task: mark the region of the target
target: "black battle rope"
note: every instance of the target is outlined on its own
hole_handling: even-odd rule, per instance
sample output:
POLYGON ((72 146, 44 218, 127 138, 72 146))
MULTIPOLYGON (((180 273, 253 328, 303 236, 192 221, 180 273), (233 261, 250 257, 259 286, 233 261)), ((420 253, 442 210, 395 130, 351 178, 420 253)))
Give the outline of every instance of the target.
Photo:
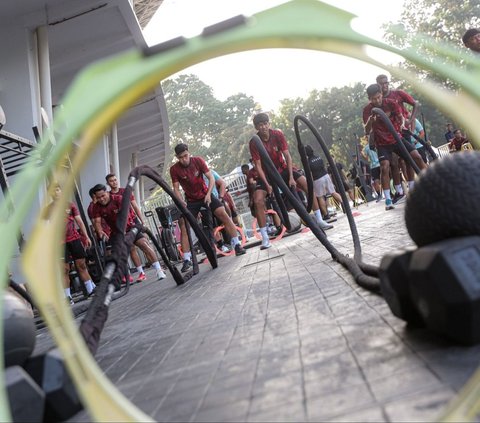
POLYGON ((294 126, 295 134, 297 141, 297 148, 300 155, 301 161, 304 169, 307 182, 307 205, 306 209, 309 214, 312 209, 314 196, 313 178, 311 175, 311 171, 308 158, 306 154, 304 146, 301 141, 300 131, 298 125, 296 125, 294 120, 294 126))
POLYGON ((408 129, 404 129, 403 131, 404 133, 413 137, 427 150, 430 155, 432 159, 432 161, 437 159, 438 158, 428 141, 425 140, 419 136, 415 134, 408 129))
POLYGON ((407 161, 414 170, 416 174, 420 174, 420 169, 413 159, 403 143, 401 137, 395 129, 392 123, 389 118, 382 109, 374 107, 372 110, 372 112, 379 116, 387 127, 390 132, 394 137, 396 142, 400 149, 403 155, 403 159, 407 161))
POLYGON ((372 292, 379 292, 380 288, 378 279, 367 275, 362 271, 357 263, 352 259, 347 257, 339 252, 327 239, 324 233, 306 210, 303 204, 299 202, 293 193, 292 193, 275 167, 262 142, 258 136, 254 135, 252 139, 258 150, 262 160, 262 166, 264 166, 269 178, 275 181, 280 188, 284 193, 295 209, 297 213, 303 220, 322 244, 332 256, 332 258, 349 270, 358 285, 372 292))
POLYGON ((172 265, 171 261, 167 255, 161 247, 153 234, 148 228, 144 227, 143 230, 149 237, 152 242, 161 256, 164 262, 171 273, 177 285, 182 285, 187 280, 191 278, 192 274, 188 274, 182 275, 178 270, 176 266, 172 265))
POLYGON ((194 246, 193 245, 193 241, 191 235, 189 222, 184 219, 185 228, 187 233, 189 245, 190 245, 190 250, 192 258, 192 271, 193 275, 195 275, 199 273, 199 268, 198 261, 194 246))
MULTIPOLYGON (((275 211, 288 231, 291 231, 292 229, 291 223, 289 218, 288 211, 278 186, 273 180, 270 184, 272 188, 273 195, 274 196, 270 195, 270 199, 271 199, 273 207, 277 207, 277 209, 274 208, 275 211)), ((262 165, 263 167, 263 160, 262 165)))
POLYGON ((34 303, 33 300, 30 295, 20 284, 16 283, 13 279, 9 278, 9 284, 10 288, 11 288, 25 300, 29 303, 32 308, 32 309, 36 308, 34 303))
MULTIPOLYGON (((352 214, 348 198, 345 191, 342 178, 341 178, 334 160, 333 159, 323 138, 319 132, 307 118, 301 115, 297 115, 294 119, 295 132, 299 137, 298 122, 301 121, 307 125, 315 137, 321 148, 330 166, 334 178, 342 199, 344 210, 348 220, 352 236, 354 248, 354 260, 362 270, 366 274, 371 276, 378 277, 378 267, 371 265, 362 262, 362 258, 361 245, 355 221, 352 214)), ((296 143, 303 148, 300 138, 296 143)), ((306 177, 313 179, 310 173, 306 173, 306 177)))

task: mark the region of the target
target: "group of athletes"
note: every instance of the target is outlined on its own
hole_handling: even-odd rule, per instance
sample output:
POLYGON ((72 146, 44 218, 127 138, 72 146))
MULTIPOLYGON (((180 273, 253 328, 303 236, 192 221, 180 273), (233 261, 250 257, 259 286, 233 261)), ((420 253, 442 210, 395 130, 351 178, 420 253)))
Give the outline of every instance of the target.
MULTIPOLYGON (((369 101, 362 111, 365 134, 372 141, 362 150, 370 163, 372 180, 378 197, 384 197, 386 210, 394 209, 393 204, 404 198, 400 173, 402 168, 410 190, 413 186, 415 174, 408 161, 407 152, 422 171, 428 166, 423 145, 414 139, 411 134, 422 135, 423 130, 416 116, 418 104, 406 91, 390 89, 387 75, 378 75, 376 83, 367 87, 366 92, 369 101), (379 108, 385 112, 400 137, 405 149, 400 148, 395 138, 373 108, 379 108), (396 193, 394 198, 390 191, 390 178, 393 178, 396 193), (406 104, 411 106, 411 112, 406 108, 406 104)), ((175 195, 195 217, 201 217, 203 227, 213 245, 221 241, 213 237, 214 220, 223 227, 224 239, 228 240, 236 256, 246 254, 236 228, 237 218, 235 205, 220 176, 210 168, 202 157, 191 155, 187 144, 179 143, 174 150, 177 161, 169 169, 175 195)), ((294 166, 287 141, 282 131, 271 128, 269 116, 264 112, 254 115, 253 122, 256 133, 281 177, 291 189, 307 192, 307 181, 303 171, 294 166)), ((124 190, 113 173, 106 176, 107 186, 99 183, 90 189, 91 202, 87 210, 97 239, 107 241, 116 234, 116 220, 120 209, 124 190)), ((251 209, 257 220, 261 239, 261 251, 272 247, 266 225, 266 205, 273 193, 271 180, 265 172, 256 142, 253 138, 248 142, 252 165, 242 165, 242 171, 246 176, 251 209)), ((85 249, 91 247, 91 241, 76 206, 71 202, 66 211, 65 262, 73 261, 89 295, 93 294, 95 286, 85 263, 86 256, 85 249)), ((324 220, 326 209, 325 196, 332 195, 341 203, 341 199, 321 158, 315 155, 311 146, 305 146, 314 182, 313 214, 319 227, 324 230, 331 229, 332 225, 324 220)), ((166 277, 154 251, 141 230, 137 235, 131 251, 131 258, 138 272, 137 282, 145 280, 146 276, 135 246, 140 248, 155 270, 158 281, 166 277)), ((191 247, 188 242, 185 223, 182 217, 179 222, 183 255, 182 272, 188 271, 192 264, 191 247)), ((127 221, 127 232, 137 225, 141 227, 144 223, 143 215, 132 194, 127 221)), ((65 265, 65 296, 71 301, 68 265, 65 265)), ((61 188, 57 186, 52 197, 52 204, 60 198, 61 188)), ((281 229, 281 223, 277 215, 274 224, 281 229)))

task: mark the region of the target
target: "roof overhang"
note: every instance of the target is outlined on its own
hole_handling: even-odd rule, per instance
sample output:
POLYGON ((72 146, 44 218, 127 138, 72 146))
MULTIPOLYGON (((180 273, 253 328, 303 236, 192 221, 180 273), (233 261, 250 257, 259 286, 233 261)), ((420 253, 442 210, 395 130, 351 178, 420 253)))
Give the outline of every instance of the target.
MULTIPOLYGON (((33 27, 44 24, 48 25, 48 40, 49 44, 52 98, 53 105, 60 103, 69 86, 79 71, 93 62, 128 50, 146 46, 140 25, 134 10, 128 0, 18 0, 14 2, 6 2, 6 10, 2 4, 2 14, 7 13, 12 16, 23 15, 24 22, 33 27)), ((169 153, 168 130, 168 119, 162 90, 159 84, 156 90, 150 93, 141 101, 126 112, 117 122, 120 162, 130 162, 131 155, 136 151, 139 165, 149 165, 162 173, 165 158, 169 153)), ((141 14, 144 21, 151 18, 154 7, 161 4, 161 0, 143 0, 141 14)), ((151 183, 145 182, 144 198, 150 195, 151 183)))

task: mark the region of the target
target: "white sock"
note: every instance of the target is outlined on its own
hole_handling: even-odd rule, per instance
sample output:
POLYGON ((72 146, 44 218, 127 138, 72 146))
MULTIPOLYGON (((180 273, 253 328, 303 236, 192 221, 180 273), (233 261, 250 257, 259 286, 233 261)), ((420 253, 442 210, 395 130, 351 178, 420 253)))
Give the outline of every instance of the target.
POLYGON ((269 243, 269 239, 266 227, 262 227, 261 229, 260 227, 260 231, 262 238, 263 244, 265 245, 269 243))
POLYGON ((156 262, 152 263, 152 265, 156 270, 160 270, 161 268, 161 267, 158 261, 154 261, 156 262))
POLYGON ((183 256, 184 260, 186 260, 191 261, 192 255, 190 251, 189 252, 185 252, 184 254, 184 258, 183 256))
POLYGON ((137 271, 140 273, 144 273, 143 266, 137 266, 137 271))
POLYGON ((314 211, 314 214, 316 219, 319 224, 325 223, 322 217, 320 209, 318 209, 314 211))
POLYGON ((231 240, 231 245, 234 247, 239 244, 240 244, 240 242, 238 238, 238 236, 234 237, 232 237, 231 240))
POLYGON ((70 288, 64 288, 64 292, 66 297, 71 297, 71 292, 70 288))
POLYGON ((391 200, 391 195, 390 190, 383 190, 384 196, 386 200, 391 200))
POLYGON ((413 179, 412 181, 408 181, 408 186, 409 190, 413 189, 415 182, 413 179))
POLYGON ((89 280, 84 282, 87 292, 89 295, 92 292, 95 287, 95 286, 92 281, 93 280, 89 280))
POLYGON ((395 189, 398 194, 402 195, 404 193, 403 190, 402 186, 400 183, 399 185, 395 185, 395 189))

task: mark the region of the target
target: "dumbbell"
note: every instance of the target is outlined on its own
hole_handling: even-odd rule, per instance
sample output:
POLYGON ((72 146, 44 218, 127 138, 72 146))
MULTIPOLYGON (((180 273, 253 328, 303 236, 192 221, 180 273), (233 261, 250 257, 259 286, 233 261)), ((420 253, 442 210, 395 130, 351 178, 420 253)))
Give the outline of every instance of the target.
POLYGON ((44 421, 63 421, 70 418, 83 409, 80 399, 73 382, 67 370, 63 358, 59 349, 55 348, 43 354, 29 357, 23 366, 25 370, 36 383, 41 388, 45 395, 45 406, 44 421))
POLYGON ((26 371, 19 365, 6 367, 4 374, 6 391, 11 415, 13 422, 42 422, 44 416, 46 396, 44 392, 26 371))
POLYGON ((424 322, 426 327, 457 342, 470 345, 480 342, 480 220, 477 215, 480 208, 479 182, 480 178, 480 153, 455 154, 434 162, 427 170, 421 173, 408 197, 405 212, 405 216, 408 232, 419 248, 384 257, 380 267, 380 285, 388 304, 395 315, 409 322, 424 322))

